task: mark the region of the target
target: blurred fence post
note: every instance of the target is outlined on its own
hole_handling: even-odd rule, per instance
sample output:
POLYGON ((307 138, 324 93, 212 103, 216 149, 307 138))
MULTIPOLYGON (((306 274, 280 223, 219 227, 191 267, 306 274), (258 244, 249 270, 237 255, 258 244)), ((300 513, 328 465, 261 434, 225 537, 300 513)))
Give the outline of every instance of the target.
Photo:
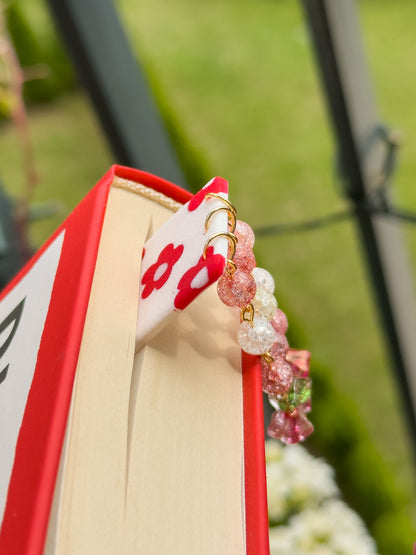
POLYGON ((372 282, 375 300, 384 331, 384 336, 399 388, 413 442, 416 449, 416 309, 411 273, 399 224, 394 218, 372 213, 368 208, 378 203, 389 205, 389 196, 385 189, 380 190, 380 178, 384 168, 385 148, 381 140, 377 140, 380 127, 365 59, 355 0, 301 0, 308 20, 326 98, 339 150, 345 196, 349 199, 355 209, 357 229, 360 237, 369 275, 372 282))
POLYGON ((186 180, 171 144, 163 122, 151 95, 145 77, 133 55, 112 0, 102 0, 94 2, 89 0, 48 0, 49 6, 83 83, 88 91, 118 162, 130 166, 154 173, 186 188, 186 180))
POLYGON ((0 289, 3 289, 25 264, 29 259, 32 254, 32 250, 29 244, 24 228, 16 221, 16 206, 5 191, 2 184, 0 182, 0 289))

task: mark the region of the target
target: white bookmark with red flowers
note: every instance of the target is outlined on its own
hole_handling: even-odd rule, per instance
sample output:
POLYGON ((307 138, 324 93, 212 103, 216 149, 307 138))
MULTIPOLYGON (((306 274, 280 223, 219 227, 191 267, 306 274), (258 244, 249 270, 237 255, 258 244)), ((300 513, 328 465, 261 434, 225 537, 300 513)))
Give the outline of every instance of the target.
POLYGON ((228 181, 216 176, 162 226, 146 243, 143 250, 140 281, 138 319, 136 337, 136 351, 149 341, 166 325, 173 314, 184 309, 204 290, 222 275, 227 262, 228 242, 226 235, 228 231, 228 215, 221 198, 211 197, 210 194, 215 194, 224 199, 228 199, 228 181))

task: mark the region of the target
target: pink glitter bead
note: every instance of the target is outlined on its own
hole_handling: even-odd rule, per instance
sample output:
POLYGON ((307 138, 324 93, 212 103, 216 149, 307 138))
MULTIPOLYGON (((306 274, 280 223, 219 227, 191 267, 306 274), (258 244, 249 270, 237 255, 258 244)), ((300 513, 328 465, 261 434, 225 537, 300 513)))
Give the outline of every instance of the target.
POLYGON ((217 286, 218 295, 223 302, 228 306, 242 308, 251 303, 256 291, 256 284, 254 278, 247 272, 236 270, 231 278, 227 273, 223 274, 218 281, 217 286))
POLYGON ((270 351, 271 354, 274 359, 285 357, 289 350, 289 345, 285 335, 277 333, 277 339, 273 345, 270 351))
POLYGON ((288 322, 287 318, 285 314, 282 310, 278 308, 276 313, 271 321, 271 323, 276 332, 283 335, 287 332, 288 326, 288 322))
POLYGON ((291 366, 295 377, 300 378, 305 378, 309 375, 310 369, 310 352, 306 350, 289 349, 286 355, 286 360, 291 366))
POLYGON ((273 361, 274 362, 269 365, 262 360, 262 387, 264 392, 271 395, 284 395, 290 388, 293 378, 292 370, 289 364, 281 359, 273 361))
POLYGON ((238 239, 240 244, 244 244, 248 247, 252 249, 255 240, 255 236, 253 231, 251 227, 246 223, 240 220, 237 220, 235 229, 234 233, 238 239))
POLYGON ((238 242, 235 254, 232 260, 236 265, 238 269, 243 270, 249 273, 256 267, 256 262, 255 257, 252 251, 251 247, 250 247, 244 243, 241 244, 238 242))
POLYGON ((272 379, 277 376, 277 370, 280 366, 288 364, 284 357, 276 357, 273 361, 272 363, 267 362, 264 358, 261 358, 261 365, 262 375, 263 373, 268 376, 268 379, 272 379))
POLYGON ((270 436, 278 439, 287 444, 293 444, 302 441, 313 432, 313 426, 302 411, 296 410, 289 414, 283 411, 277 411, 273 413, 271 421, 267 431, 270 436))
POLYGON ((261 365, 262 375, 263 373, 267 373, 268 379, 272 379, 276 374, 278 366, 282 364, 287 364, 287 362, 284 357, 276 357, 273 361, 273 363, 269 363, 263 358, 261 358, 261 365))

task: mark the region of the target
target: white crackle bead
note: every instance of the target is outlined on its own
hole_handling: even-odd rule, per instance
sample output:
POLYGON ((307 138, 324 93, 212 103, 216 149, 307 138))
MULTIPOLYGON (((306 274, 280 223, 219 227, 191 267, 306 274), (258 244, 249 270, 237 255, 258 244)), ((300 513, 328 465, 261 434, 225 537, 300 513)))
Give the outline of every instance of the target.
POLYGON ((243 351, 255 355, 260 355, 266 353, 272 346, 276 340, 277 336, 275 331, 269 321, 261 317, 255 316, 252 324, 247 321, 243 321, 240 325, 237 337, 237 339, 243 351))
POLYGON ((260 267, 257 267, 252 270, 252 275, 254 278, 258 287, 261 287, 272 293, 274 292, 275 286, 274 280, 271 274, 266 270, 260 267))
POLYGON ((252 304, 256 313, 260 316, 264 318, 269 321, 275 316, 277 309, 277 301, 273 294, 263 287, 257 286, 256 293, 252 301, 252 304))

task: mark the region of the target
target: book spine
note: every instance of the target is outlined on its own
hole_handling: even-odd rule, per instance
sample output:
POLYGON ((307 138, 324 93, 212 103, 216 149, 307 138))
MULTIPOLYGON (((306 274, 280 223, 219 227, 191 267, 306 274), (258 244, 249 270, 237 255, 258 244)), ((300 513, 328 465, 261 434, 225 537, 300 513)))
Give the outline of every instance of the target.
POLYGON ((0 552, 9 555, 41 555, 43 549, 72 393, 73 384, 86 313, 109 189, 113 175, 109 172, 69 217, 17 278, 17 282, 25 275, 60 233, 65 232, 61 255, 37 358, 36 366, 17 442, 14 462, 0 535, 0 552))
POLYGON ((260 358, 249 354, 242 351, 243 387, 244 450, 245 500, 246 542, 246 555, 269 555, 268 519, 267 496, 265 465, 264 422, 263 407, 263 397, 261 383, 260 358))

